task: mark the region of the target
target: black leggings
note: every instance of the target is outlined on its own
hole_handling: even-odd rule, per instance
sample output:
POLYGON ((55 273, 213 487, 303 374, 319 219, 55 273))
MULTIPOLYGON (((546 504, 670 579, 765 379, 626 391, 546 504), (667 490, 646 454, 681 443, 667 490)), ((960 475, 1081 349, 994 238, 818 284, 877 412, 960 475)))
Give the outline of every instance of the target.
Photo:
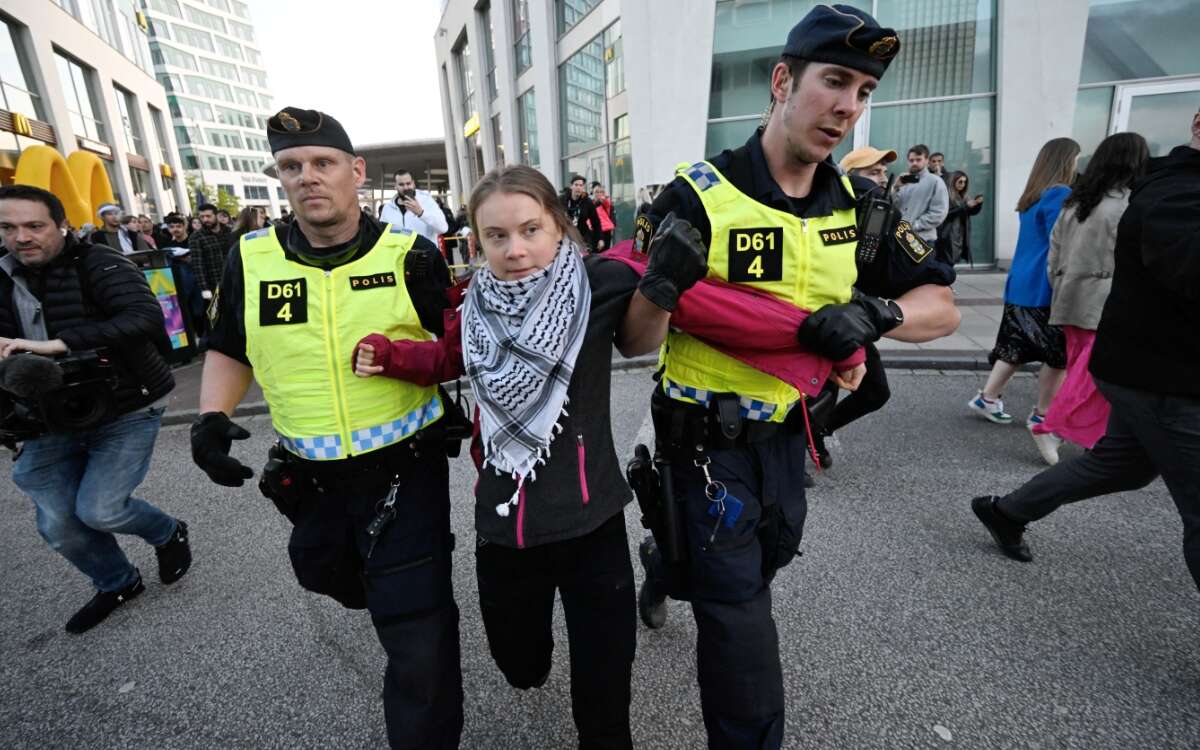
POLYGON ((867 344, 865 348, 866 354, 866 372, 859 388, 837 404, 826 426, 826 430, 831 433, 860 418, 881 408, 889 400, 891 395, 886 373, 878 350, 874 344, 867 344))
POLYGON ((476 546, 477 573, 482 617, 492 657, 510 684, 522 690, 539 686, 550 670, 553 647, 552 620, 556 589, 561 595, 568 633, 572 709, 581 749, 631 748, 630 710, 632 665, 636 643, 636 625, 634 581, 623 514, 619 512, 593 532, 581 537, 519 550, 486 542, 476 546))

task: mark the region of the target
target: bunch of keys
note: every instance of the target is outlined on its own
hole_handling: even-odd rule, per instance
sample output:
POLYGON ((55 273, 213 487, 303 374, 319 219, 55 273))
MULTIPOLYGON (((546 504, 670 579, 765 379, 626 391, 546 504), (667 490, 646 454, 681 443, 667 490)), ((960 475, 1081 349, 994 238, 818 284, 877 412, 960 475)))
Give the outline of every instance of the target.
POLYGON ((370 540, 367 558, 370 558, 381 535, 385 528, 396 516, 395 504, 400 482, 399 474, 393 478, 387 495, 376 504, 376 514, 365 530, 370 540))
POLYGON ((716 519, 712 532, 708 540, 710 544, 715 540, 716 535, 722 524, 728 529, 732 529, 736 523, 744 507, 744 502, 728 493, 726 486, 721 482, 713 480, 708 467, 711 462, 708 456, 704 456, 702 461, 698 459, 694 460, 694 464, 702 470, 706 481, 704 492, 710 504, 707 510, 708 515, 716 519))

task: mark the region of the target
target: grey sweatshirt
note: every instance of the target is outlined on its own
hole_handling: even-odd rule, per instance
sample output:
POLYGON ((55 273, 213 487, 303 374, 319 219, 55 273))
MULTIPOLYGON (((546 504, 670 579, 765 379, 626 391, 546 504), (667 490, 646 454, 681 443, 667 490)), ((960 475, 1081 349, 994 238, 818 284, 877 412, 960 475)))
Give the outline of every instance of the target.
POLYGON ((902 184, 898 191, 896 202, 903 218, 908 221, 915 233, 931 245, 935 243, 937 238, 937 229, 945 219, 949 210, 948 191, 944 181, 939 177, 930 173, 926 168, 918 173, 919 181, 912 184, 902 184))

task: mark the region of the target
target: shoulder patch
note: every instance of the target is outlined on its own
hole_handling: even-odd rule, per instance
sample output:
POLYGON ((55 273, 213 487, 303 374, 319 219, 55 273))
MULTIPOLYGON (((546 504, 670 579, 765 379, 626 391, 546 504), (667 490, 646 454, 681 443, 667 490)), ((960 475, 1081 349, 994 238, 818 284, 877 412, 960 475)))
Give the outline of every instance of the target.
POLYGON ((697 162, 682 170, 682 173, 686 175, 690 180, 696 184, 700 191, 704 191, 715 185, 719 184, 721 180, 714 169, 707 162, 697 162))
POLYGON ((268 236, 272 230, 269 226, 244 235, 244 239, 256 239, 262 237, 268 236))
POLYGON ((897 243, 914 262, 918 264, 924 261, 932 252, 932 248, 912 230, 910 224, 905 220, 901 220, 897 225, 894 236, 897 243))
POLYGON ((654 233, 654 227, 649 217, 644 214, 640 214, 635 221, 634 246, 635 251, 644 254, 648 252, 650 242, 654 233))
POLYGON ((389 225, 389 232, 393 234, 411 235, 413 230, 400 226, 393 225, 389 225))

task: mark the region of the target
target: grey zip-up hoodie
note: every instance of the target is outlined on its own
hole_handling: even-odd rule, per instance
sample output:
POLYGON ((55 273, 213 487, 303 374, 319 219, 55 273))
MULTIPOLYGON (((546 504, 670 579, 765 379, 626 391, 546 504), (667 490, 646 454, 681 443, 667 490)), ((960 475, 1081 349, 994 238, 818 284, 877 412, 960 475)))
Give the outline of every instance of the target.
POLYGON ((949 208, 948 190, 943 179, 930 173, 927 168, 918 173, 919 181, 912 184, 902 184, 897 194, 897 205, 904 220, 908 221, 915 233, 932 246, 936 243, 938 227, 945 221, 949 208))

